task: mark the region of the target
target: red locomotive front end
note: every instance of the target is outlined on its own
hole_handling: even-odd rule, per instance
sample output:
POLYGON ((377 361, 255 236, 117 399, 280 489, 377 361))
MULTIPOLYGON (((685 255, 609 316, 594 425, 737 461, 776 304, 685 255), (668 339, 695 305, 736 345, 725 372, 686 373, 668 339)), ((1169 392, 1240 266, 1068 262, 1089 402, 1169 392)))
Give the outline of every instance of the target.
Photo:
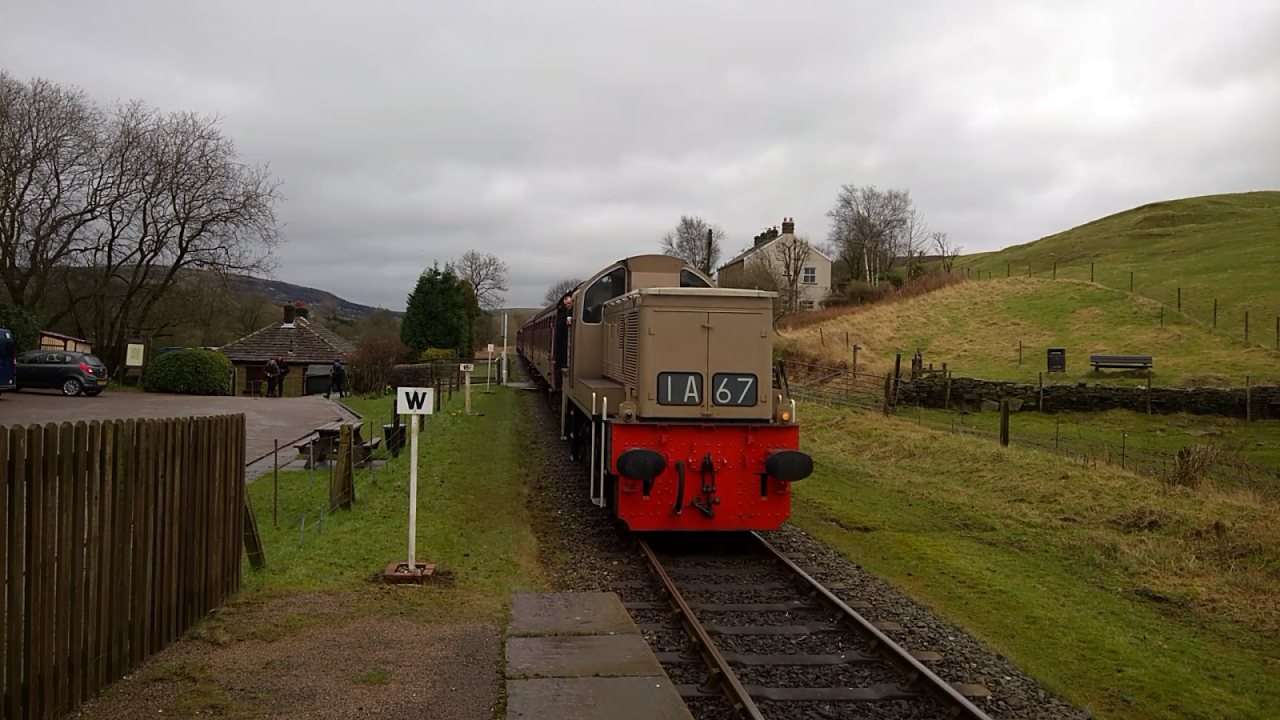
POLYGON ((790 484, 797 474, 809 474, 802 469, 808 457, 798 458, 799 426, 702 424, 640 424, 636 425, 613 425, 610 431, 611 465, 616 476, 615 514, 633 531, 777 530, 790 514, 790 484))

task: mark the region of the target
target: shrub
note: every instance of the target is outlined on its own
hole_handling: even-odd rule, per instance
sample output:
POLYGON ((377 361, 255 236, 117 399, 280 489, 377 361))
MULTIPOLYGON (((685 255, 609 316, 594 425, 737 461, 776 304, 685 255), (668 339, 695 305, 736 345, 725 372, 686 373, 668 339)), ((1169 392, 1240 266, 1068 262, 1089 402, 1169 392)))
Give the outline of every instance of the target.
POLYGON ((350 359, 348 370, 348 386, 351 391, 358 393, 381 393, 389 382, 396 361, 406 350, 406 346, 397 338, 389 333, 368 334, 361 339, 350 359))
POLYGON ((220 352, 198 348, 189 348, 169 352, 155 357, 145 371, 145 390, 154 392, 201 395, 227 395, 230 389, 232 365, 230 360, 220 352))
POLYGON ((442 359, 456 359, 459 357, 457 349, 447 348, 428 348, 420 353, 418 360, 421 362, 429 362, 442 359))
POLYGON ((850 305, 868 305, 883 301, 888 296, 892 289, 890 285, 886 284, 873 285, 869 283, 860 281, 853 281, 846 286, 844 293, 850 305))
POLYGON ((36 349, 38 342, 38 323, 30 313, 23 309, 0 300, 0 327, 6 328, 14 332, 14 339, 19 352, 36 349))
POLYGON ((881 282, 888 282, 896 289, 901 288, 904 282, 903 278, 900 274, 885 272, 879 275, 878 278, 881 282))

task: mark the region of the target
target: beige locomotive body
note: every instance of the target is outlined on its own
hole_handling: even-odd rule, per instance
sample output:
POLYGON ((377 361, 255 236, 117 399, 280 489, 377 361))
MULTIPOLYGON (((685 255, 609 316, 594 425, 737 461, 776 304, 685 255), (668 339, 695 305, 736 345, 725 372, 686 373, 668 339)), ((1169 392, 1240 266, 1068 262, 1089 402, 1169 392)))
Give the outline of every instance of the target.
POLYGON ((776 529, 790 514, 790 484, 812 473, 812 459, 800 450, 794 403, 786 390, 785 374, 775 370, 772 345, 774 292, 717 288, 709 278, 680 259, 660 254, 628 257, 605 268, 528 321, 518 333, 517 348, 559 407, 561 436, 569 441, 571 456, 588 459, 590 500, 611 510, 633 530, 701 530, 776 529))

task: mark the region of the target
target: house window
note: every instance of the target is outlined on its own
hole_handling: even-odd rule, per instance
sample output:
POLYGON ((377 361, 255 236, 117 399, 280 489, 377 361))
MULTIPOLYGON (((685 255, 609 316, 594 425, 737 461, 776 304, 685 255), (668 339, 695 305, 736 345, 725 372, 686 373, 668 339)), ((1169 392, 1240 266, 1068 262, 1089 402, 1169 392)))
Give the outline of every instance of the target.
POLYGON ((805 284, 817 284, 817 267, 809 266, 803 268, 802 282, 805 284))
POLYGON ((812 300, 803 301, 803 308, 806 310, 812 310, 816 308, 816 303, 812 300))

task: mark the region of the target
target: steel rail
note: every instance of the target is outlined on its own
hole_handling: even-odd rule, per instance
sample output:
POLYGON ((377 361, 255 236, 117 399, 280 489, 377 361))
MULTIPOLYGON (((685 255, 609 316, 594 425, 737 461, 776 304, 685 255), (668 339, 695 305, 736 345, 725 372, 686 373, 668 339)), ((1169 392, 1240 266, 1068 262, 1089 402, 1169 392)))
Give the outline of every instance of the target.
POLYGON ((992 718, 971 702, 950 684, 926 667, 923 663, 864 618, 757 533, 753 531, 751 535, 778 560, 806 582, 818 596, 830 606, 840 611, 853 625, 854 631, 871 642, 872 648, 909 678, 909 684, 921 684, 922 689, 944 705, 956 709, 951 718, 969 718, 973 720, 992 720, 992 718))
POLYGON ((712 669, 714 677, 732 705, 736 717, 744 716, 756 720, 764 720, 764 717, 741 682, 715 644, 653 551, 643 539, 637 538, 636 542, 644 554, 651 568, 661 581, 669 599, 675 606, 687 631, 695 637, 702 655, 712 669))

